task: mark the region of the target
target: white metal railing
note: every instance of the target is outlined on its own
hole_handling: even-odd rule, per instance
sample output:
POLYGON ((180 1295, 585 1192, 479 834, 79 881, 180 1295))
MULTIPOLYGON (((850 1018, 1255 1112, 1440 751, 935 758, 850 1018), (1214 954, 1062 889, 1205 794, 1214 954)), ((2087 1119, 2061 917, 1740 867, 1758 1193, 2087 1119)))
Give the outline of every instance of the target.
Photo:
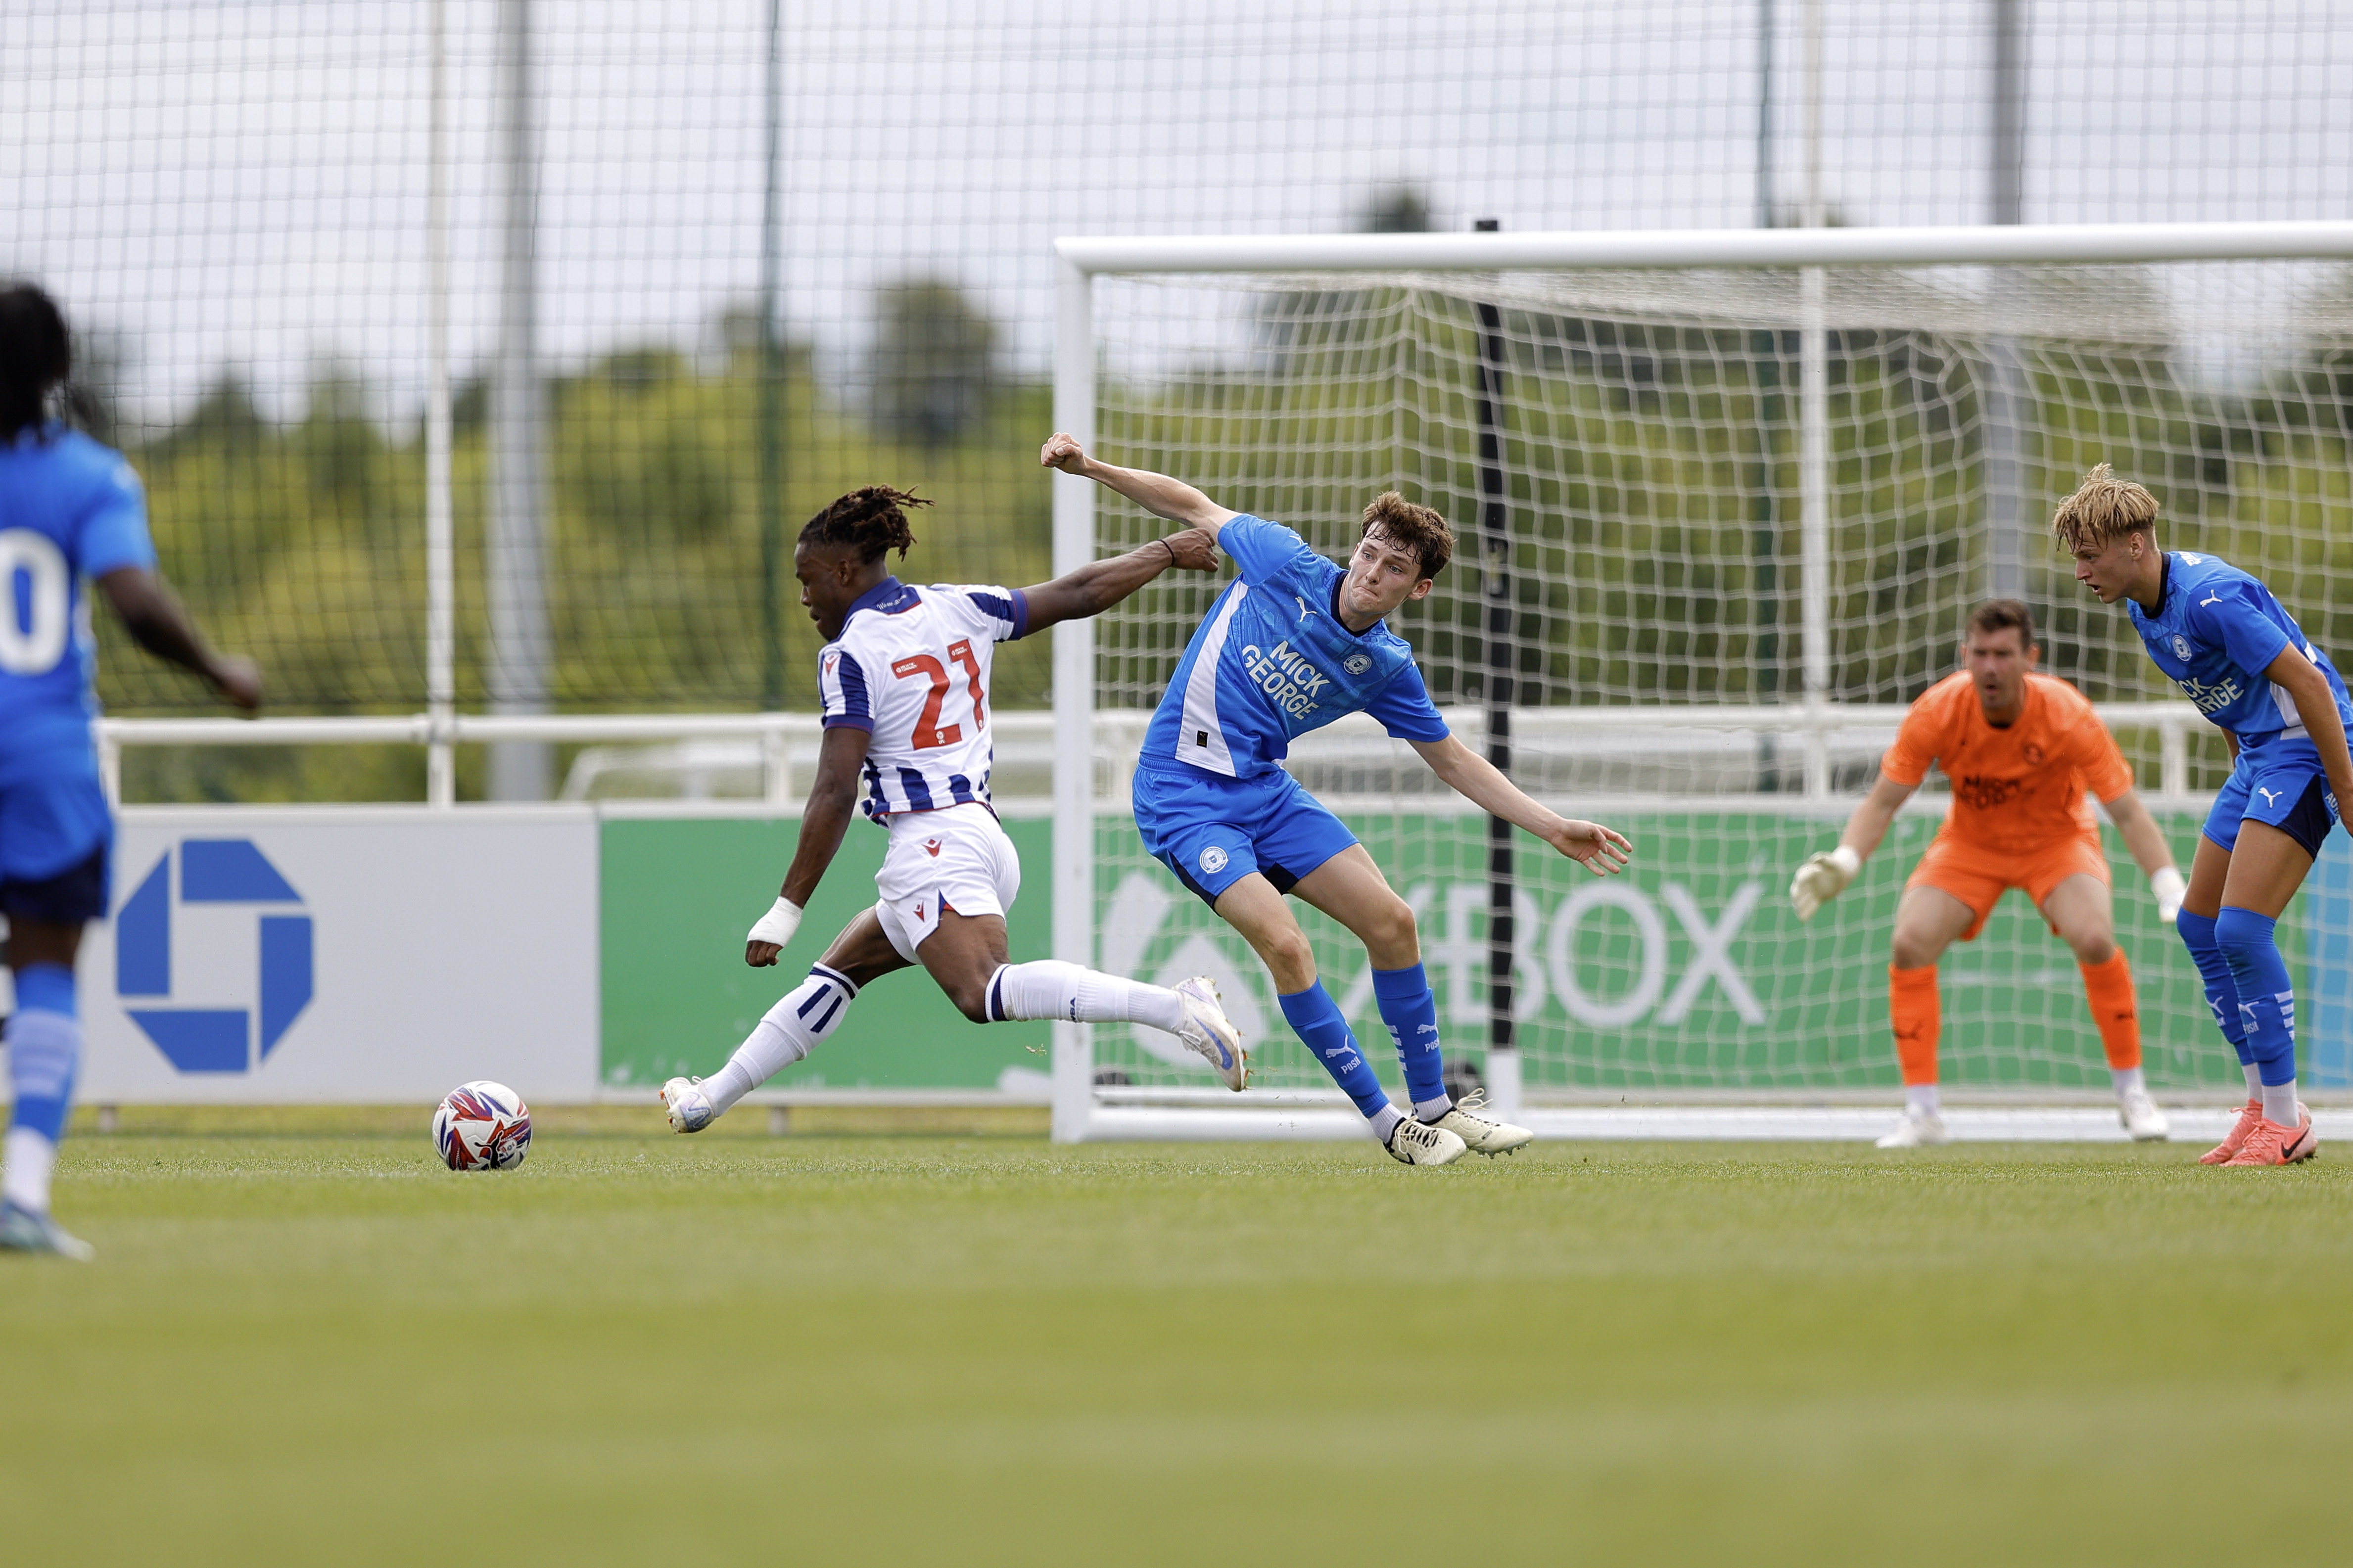
MULTIPOLYGON (((795 804, 794 742, 813 742, 823 733, 818 716, 803 713, 443 716, 420 714, 349 717, 101 719, 94 728, 110 798, 120 799, 121 751, 132 746, 413 744, 436 749, 487 742, 649 742, 735 737, 757 744, 765 802, 783 807, 795 804)), ((1561 748, 1588 738, 1662 735, 1673 731, 1799 735, 1804 740, 1806 798, 1830 799, 1830 753, 1836 736, 1893 732, 1906 710, 1902 705, 1782 704, 1553 707, 1514 710, 1514 743, 1535 750, 1561 748)), ((2189 795, 2188 736, 2205 721, 2189 702, 2096 703, 2099 718, 2114 731, 2155 731, 2159 738, 2159 794, 2173 798, 2189 795)), ((1124 805, 1150 714, 1137 710, 1092 713, 1092 770, 1084 787, 1098 807, 1124 805)), ((1054 714, 1040 710, 997 712, 993 721, 1000 736, 1028 751, 1059 747, 1054 714)), ((1386 742, 1377 721, 1353 714, 1324 731, 1309 744, 1318 749, 1386 742)), ((1484 712, 1465 707, 1445 710, 1450 726, 1468 737, 1483 733, 1484 712)), ((436 806, 455 804, 447 792, 437 792, 436 806)))

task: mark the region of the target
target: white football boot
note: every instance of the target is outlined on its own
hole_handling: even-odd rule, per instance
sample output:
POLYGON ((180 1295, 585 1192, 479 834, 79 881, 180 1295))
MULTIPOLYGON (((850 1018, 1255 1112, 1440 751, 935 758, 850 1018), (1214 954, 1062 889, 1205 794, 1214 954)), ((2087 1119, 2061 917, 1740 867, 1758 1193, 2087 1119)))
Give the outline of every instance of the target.
POLYGON ((701 1079, 671 1078, 662 1086, 660 1096, 670 1124, 677 1133, 691 1133, 702 1131, 716 1119, 717 1110, 701 1087, 701 1079))
POLYGON ((1468 1151, 1491 1157, 1513 1152, 1531 1142, 1534 1134, 1523 1127, 1475 1114, 1486 1105, 1483 1089, 1473 1089, 1432 1125, 1453 1133, 1461 1139, 1468 1151))
POLYGON ((2119 1121, 2134 1141, 2166 1141, 2169 1136, 2169 1120, 2145 1090, 2137 1090, 2121 1098, 2118 1108, 2119 1121))
POLYGON ((1952 1139, 1940 1114, 1917 1114, 1907 1108, 1894 1130, 1876 1141, 1876 1148, 1894 1149, 1947 1144, 1952 1139))
POLYGON ((94 1258, 94 1247, 62 1229, 47 1214, 37 1214, 11 1202, 0 1204, 0 1248, 34 1253, 47 1253, 87 1263, 94 1258))
POLYGON ((1442 1127, 1422 1123, 1411 1114, 1406 1114, 1394 1130, 1386 1146, 1392 1157, 1404 1163, 1419 1166, 1438 1166, 1450 1163, 1465 1153, 1467 1146, 1462 1137, 1442 1127))
POLYGON ((1228 1088, 1238 1092, 1247 1087, 1248 1054, 1240 1033, 1222 1010, 1219 991, 1211 978, 1197 975, 1181 982, 1173 988, 1185 1004, 1185 1020, 1176 1036, 1187 1047, 1207 1058, 1228 1088))

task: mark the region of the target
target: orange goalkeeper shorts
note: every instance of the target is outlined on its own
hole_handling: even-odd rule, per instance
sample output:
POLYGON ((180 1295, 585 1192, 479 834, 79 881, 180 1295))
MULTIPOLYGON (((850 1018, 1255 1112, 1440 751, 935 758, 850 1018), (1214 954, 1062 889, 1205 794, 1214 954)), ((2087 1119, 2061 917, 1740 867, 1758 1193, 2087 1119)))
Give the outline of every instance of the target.
POLYGON ((2024 890, 2037 908, 2062 881, 2079 874, 2088 874, 2112 886, 2110 868, 2096 840, 2073 836, 2028 851, 1994 850, 1958 841, 1940 831, 1906 881, 1906 889, 1926 886, 1943 891, 1968 906, 1976 917, 1961 940, 1975 941, 2002 893, 2012 887, 2024 890))

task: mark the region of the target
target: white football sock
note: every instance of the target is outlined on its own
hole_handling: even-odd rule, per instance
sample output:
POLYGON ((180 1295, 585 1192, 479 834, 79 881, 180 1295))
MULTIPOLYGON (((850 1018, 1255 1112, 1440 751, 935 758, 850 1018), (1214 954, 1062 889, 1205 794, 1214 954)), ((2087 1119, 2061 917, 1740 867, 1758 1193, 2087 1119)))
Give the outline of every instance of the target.
POLYGON ((2146 1092, 2143 1068, 2136 1067, 2112 1069, 2115 1091, 2120 1101, 2132 1095, 2146 1092))
POLYGON ((1426 1123, 1435 1124, 1454 1109, 1454 1104, 1450 1096, 1442 1094, 1436 1099, 1425 1101, 1419 1100, 1415 1101, 1413 1107, 1417 1118, 1426 1123))
POLYGON ((1183 999, 1172 989, 1124 979, 1061 961, 1043 960, 998 967, 987 987, 987 1011, 992 1021, 1057 1019, 1071 1021, 1137 1023, 1173 1034, 1180 1029, 1185 1019, 1183 999))
POLYGON ((1392 1104, 1384 1104, 1380 1110, 1368 1119, 1368 1123, 1377 1141, 1386 1146, 1397 1127, 1404 1119, 1404 1114, 1392 1104))
POLYGON ((2263 1089, 2259 1067, 2253 1062, 2242 1064, 2250 1099, 2261 1099, 2263 1089))
POLYGON ((2262 1085, 2260 1092, 2265 1120, 2292 1129, 2300 1125, 2300 1118, 2296 1110, 2296 1082, 2292 1078, 2283 1085, 2262 1085))
POLYGON ((770 1008, 719 1072, 703 1080, 702 1087, 714 1106, 714 1114, 723 1114, 747 1093, 789 1065, 804 1058, 839 1027, 859 989, 845 975, 818 963, 804 982, 770 1008))
POLYGON ((21 1208, 46 1215, 50 1206, 51 1178, 57 1155, 57 1145, 37 1131, 23 1127, 9 1128, 5 1143, 5 1176, 0 1176, 0 1194, 21 1208))
POLYGON ((1935 1117, 1939 1115, 1938 1086, 1933 1083, 1905 1086, 1906 1107, 1909 1113, 1922 1117, 1935 1117))

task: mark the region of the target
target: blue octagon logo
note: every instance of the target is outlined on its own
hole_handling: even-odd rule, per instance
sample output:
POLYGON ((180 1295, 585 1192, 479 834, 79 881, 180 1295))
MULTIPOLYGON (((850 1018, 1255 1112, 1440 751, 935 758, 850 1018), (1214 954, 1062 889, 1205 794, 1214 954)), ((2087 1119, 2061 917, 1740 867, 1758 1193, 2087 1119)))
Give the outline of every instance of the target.
MULTIPOLYGON (((313 996, 313 921, 305 912, 266 912, 274 906, 301 910, 301 898, 249 839, 189 839, 179 845, 178 905, 259 906, 258 1009, 125 1005, 127 1014, 181 1073, 246 1073, 266 1060, 313 996)), ((173 990, 173 852, 167 849, 122 907, 116 920, 117 990, 121 998, 169 1000, 173 990)))

